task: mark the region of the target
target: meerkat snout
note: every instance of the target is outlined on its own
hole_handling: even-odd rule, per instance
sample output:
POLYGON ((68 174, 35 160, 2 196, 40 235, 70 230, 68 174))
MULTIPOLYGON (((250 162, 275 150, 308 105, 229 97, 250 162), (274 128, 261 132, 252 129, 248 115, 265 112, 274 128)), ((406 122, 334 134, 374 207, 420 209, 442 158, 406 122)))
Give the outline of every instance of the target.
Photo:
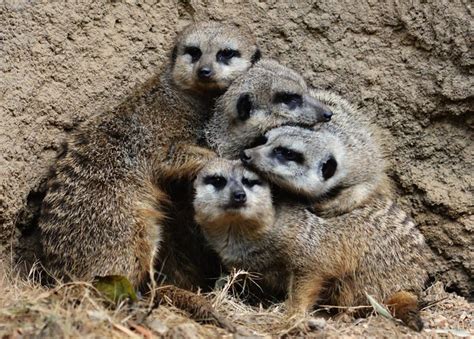
POLYGON ((330 108, 318 100, 309 95, 304 97, 306 98, 305 99, 311 107, 313 107, 315 112, 317 113, 315 114, 321 117, 320 121, 324 122, 328 122, 331 120, 333 113, 330 108))
POLYGON ((240 159, 244 165, 249 163, 251 160, 252 159, 250 155, 249 156, 245 150, 244 150, 242 151, 241 151, 240 155, 240 159))
POLYGON ((240 187, 237 188, 231 191, 231 198, 230 196, 231 206, 234 207, 240 207, 246 204, 247 198, 245 191, 240 187))
POLYGON ((332 112, 330 111, 325 111, 327 112, 323 112, 323 117, 325 122, 329 122, 330 121, 332 116, 332 112))
POLYGON ((194 182, 194 199, 193 204, 195 211, 195 219, 197 223, 206 228, 217 226, 219 224, 228 226, 231 223, 244 221, 254 226, 258 225, 263 226, 272 224, 270 221, 273 217, 273 213, 271 191, 269 186, 266 182, 261 180, 257 174, 247 169, 237 160, 233 161, 217 158, 206 165, 198 174, 194 182))
POLYGON ((204 81, 208 81, 213 76, 213 72, 211 68, 209 67, 201 67, 198 71, 198 76, 199 80, 204 81))

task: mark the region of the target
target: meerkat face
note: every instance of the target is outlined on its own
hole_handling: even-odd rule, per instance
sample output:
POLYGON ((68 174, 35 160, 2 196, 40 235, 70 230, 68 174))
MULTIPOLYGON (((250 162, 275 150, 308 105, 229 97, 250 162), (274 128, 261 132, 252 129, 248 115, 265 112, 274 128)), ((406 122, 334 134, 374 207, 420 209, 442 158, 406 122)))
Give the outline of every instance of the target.
POLYGON ((346 149, 341 141, 328 128, 322 128, 318 131, 290 126, 285 126, 268 131, 265 136, 264 144, 251 149, 244 150, 241 154, 241 159, 243 163, 260 173, 276 184, 294 193, 303 195, 309 198, 317 198, 328 193, 338 187, 345 176, 344 160, 346 156, 346 149))
POLYGON ((248 70, 260 57, 260 52, 257 46, 256 41, 252 34, 243 28, 239 28, 235 25, 209 22, 190 25, 179 34, 173 53, 173 63, 172 76, 175 83, 183 89, 203 93, 221 92, 227 89, 232 81, 238 76, 248 70))
POLYGON ((312 97, 305 81, 298 73, 281 65, 274 60, 261 60, 244 75, 235 80, 223 96, 218 100, 214 116, 209 125, 208 139, 217 149, 220 154, 226 157, 237 157, 240 151, 255 143, 268 130, 283 125, 293 124, 308 126, 312 126, 320 122, 326 122, 331 119, 332 113, 328 107, 312 97))
POLYGON ((273 208, 270 188, 266 182, 260 179, 258 175, 244 168, 239 161, 230 161, 222 159, 217 159, 208 164, 198 175, 194 183, 195 195, 193 203, 195 211, 195 221, 206 229, 213 228, 228 227, 233 224, 244 224, 256 226, 256 227, 271 224, 273 219, 273 208))

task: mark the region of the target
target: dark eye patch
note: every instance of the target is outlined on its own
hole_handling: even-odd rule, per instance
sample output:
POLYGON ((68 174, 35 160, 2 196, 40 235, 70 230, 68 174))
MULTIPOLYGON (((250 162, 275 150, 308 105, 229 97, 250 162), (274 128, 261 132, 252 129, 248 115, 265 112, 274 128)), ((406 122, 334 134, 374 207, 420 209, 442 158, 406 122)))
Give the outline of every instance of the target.
POLYGON ((252 56, 251 59, 251 63, 253 64, 257 62, 257 61, 261 59, 261 51, 258 49, 257 48, 255 52, 252 56))
POLYGON ((263 184, 261 180, 255 179, 249 179, 245 177, 243 177, 242 180, 242 184, 245 186, 250 188, 256 185, 261 185, 263 184))
POLYGON ((273 149, 273 153, 279 160, 286 161, 291 161, 302 164, 304 161, 304 157, 302 153, 295 151, 292 150, 288 148, 279 146, 273 149))
POLYGON ((337 168, 337 162, 335 158, 331 156, 325 163, 323 163, 321 170, 324 180, 327 180, 333 176, 334 176, 335 173, 337 168))
POLYGON ((288 106, 289 109, 291 110, 302 106, 303 102, 302 96, 298 94, 294 93, 283 92, 279 92, 274 95, 273 102, 276 104, 280 104, 282 103, 288 106))
POLYGON ((192 60, 193 63, 199 60, 202 55, 202 51, 198 47, 194 46, 188 46, 184 48, 184 53, 182 54, 187 54, 191 56, 192 60))
POLYGON ((250 116, 250 113, 252 109, 252 103, 250 97, 250 96, 247 92, 246 94, 242 94, 239 98, 237 102, 237 111, 239 120, 243 121, 247 120, 250 116))
POLYGON ((265 136, 263 135, 256 138, 251 142, 247 148, 249 149, 253 148, 266 144, 266 143, 268 140, 269 139, 265 136))
POLYGON ((228 64, 230 60, 231 59, 235 57, 240 57, 241 55, 239 51, 238 50, 230 49, 225 49, 218 51, 218 53, 216 55, 216 61, 221 63, 228 64))
POLYGON ((227 182, 227 180, 222 176, 216 175, 213 175, 209 176, 205 176, 203 180, 204 184, 213 186, 217 189, 222 189, 226 186, 227 182))

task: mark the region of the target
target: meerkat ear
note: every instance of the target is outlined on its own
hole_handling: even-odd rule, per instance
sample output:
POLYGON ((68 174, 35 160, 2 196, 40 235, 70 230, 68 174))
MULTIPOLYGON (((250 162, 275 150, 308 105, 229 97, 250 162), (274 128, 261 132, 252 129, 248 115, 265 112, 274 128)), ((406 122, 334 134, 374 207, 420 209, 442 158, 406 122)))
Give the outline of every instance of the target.
POLYGON ((258 47, 252 56, 251 59, 251 64, 253 64, 257 62, 257 61, 261 59, 261 52, 259 48, 258 47))
POLYGON ((237 107, 238 118, 242 121, 243 121, 247 120, 250 116, 250 112, 252 109, 252 104, 249 93, 244 93, 246 94, 241 94, 237 102, 236 109, 237 107))

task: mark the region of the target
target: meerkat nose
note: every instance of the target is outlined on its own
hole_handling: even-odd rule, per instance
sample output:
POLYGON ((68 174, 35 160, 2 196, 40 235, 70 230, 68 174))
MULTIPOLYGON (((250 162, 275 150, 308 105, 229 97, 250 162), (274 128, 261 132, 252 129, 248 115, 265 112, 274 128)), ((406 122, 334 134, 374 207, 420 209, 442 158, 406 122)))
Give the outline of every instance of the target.
POLYGON ((206 67, 203 67, 198 70, 198 76, 200 80, 208 80, 212 75, 212 70, 210 68, 206 67))
POLYGON ((323 114, 324 121, 326 122, 330 121, 333 114, 331 111, 325 111, 323 114))
POLYGON ((248 155, 244 149, 242 152, 241 150, 240 157, 241 161, 245 164, 248 164, 250 162, 251 158, 252 157, 248 155))
POLYGON ((239 205, 243 205, 246 201, 247 200, 245 191, 240 190, 238 191, 233 192, 232 197, 234 203, 239 205))

